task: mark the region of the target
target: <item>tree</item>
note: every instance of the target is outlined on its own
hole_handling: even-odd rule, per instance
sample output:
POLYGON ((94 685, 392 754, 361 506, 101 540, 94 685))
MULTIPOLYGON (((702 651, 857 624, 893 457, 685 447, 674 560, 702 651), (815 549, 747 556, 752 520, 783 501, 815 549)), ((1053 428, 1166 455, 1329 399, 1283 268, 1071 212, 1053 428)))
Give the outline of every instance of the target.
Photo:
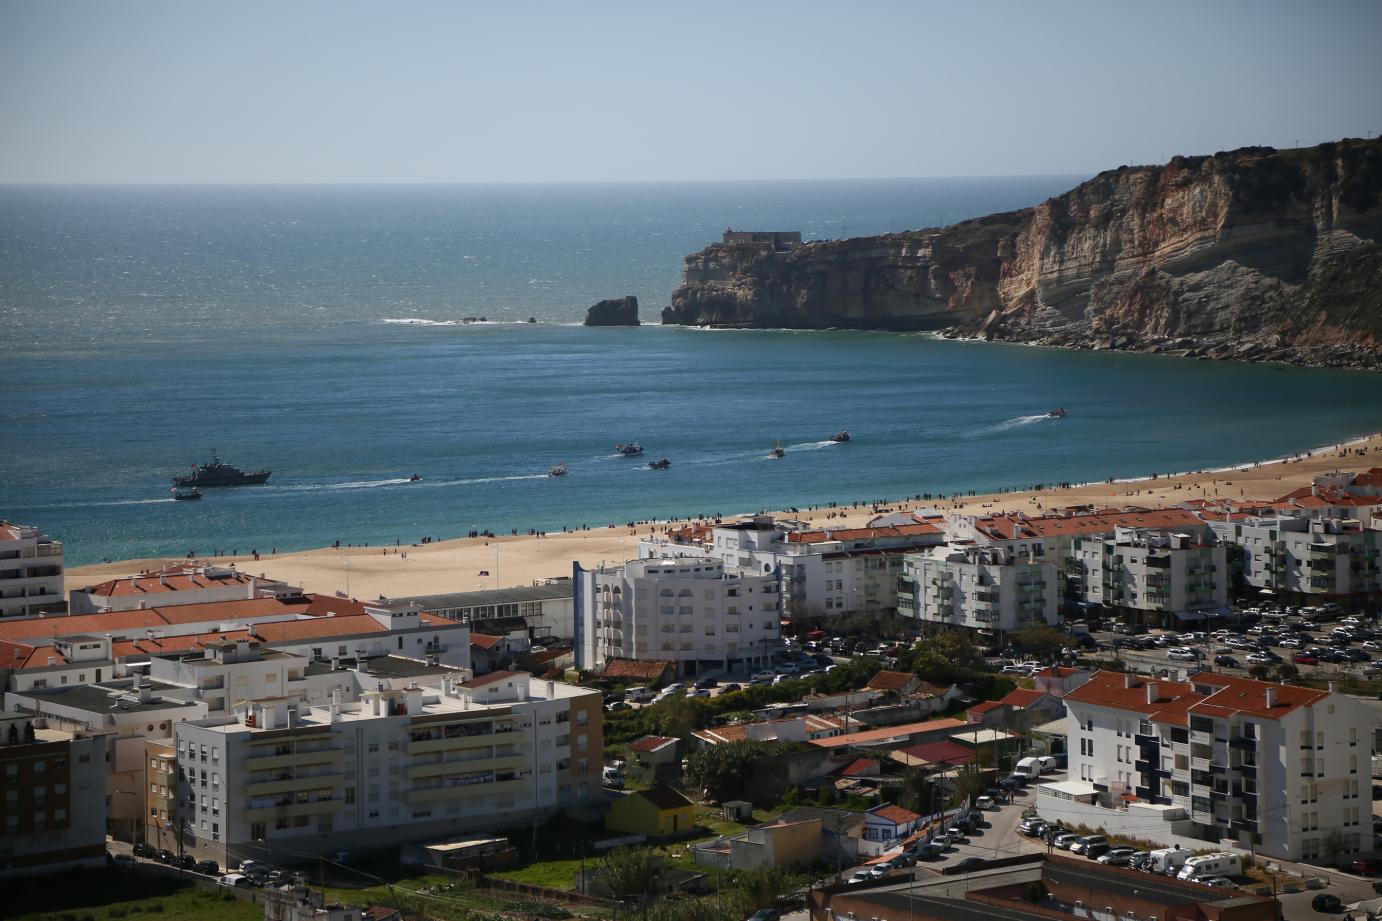
POLYGON ((1068 638, 1059 629, 1043 624, 1033 624, 1020 628, 1015 634, 1016 641, 1020 647, 1045 661, 1053 659, 1062 647, 1067 646, 1068 638))
POLYGON ((754 763, 760 759, 794 750, 797 744, 776 741, 742 740, 707 747, 691 753, 687 759, 686 776, 691 785, 713 800, 720 801, 742 795, 752 773, 754 763))
POLYGON ((1321 850, 1327 864, 1335 864, 1343 848, 1344 842, 1343 833, 1337 828, 1326 832, 1320 840, 1321 850))
POLYGON ((1269 674, 1269 668, 1264 664, 1259 663, 1254 665, 1249 668, 1249 676, 1259 681, 1266 680, 1269 674))
POLYGON ((965 633, 957 630, 946 630, 921 639, 910 652, 909 663, 913 671, 925 680, 944 685, 963 683, 972 676, 984 670, 984 663, 978 651, 965 633))
POLYGON ((988 786, 982 771, 976 762, 970 762, 959 767, 951 776, 950 783, 952 791, 952 805, 963 806, 972 806, 974 799, 988 786))
POLYGON ((622 846, 613 848, 598 861, 594 869, 594 878, 616 898, 644 901, 655 893, 658 878, 663 868, 663 861, 651 848, 622 846))
POLYGON ((1296 665, 1290 662, 1284 662, 1276 666, 1277 675, 1281 681, 1293 681, 1299 677, 1300 671, 1296 665))
POLYGON ((899 805, 917 814, 930 815, 938 801, 936 784, 929 778, 926 772, 919 768, 912 768, 905 773, 898 801, 899 805))

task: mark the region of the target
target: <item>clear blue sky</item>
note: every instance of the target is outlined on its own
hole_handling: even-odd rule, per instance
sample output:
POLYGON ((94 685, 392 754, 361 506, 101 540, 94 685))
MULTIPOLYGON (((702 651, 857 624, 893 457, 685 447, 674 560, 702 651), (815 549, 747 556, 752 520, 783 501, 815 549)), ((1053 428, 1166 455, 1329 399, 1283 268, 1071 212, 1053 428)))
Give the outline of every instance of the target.
POLYGON ((890 177, 1081 173, 1252 144, 1285 146, 1382 131, 1382 0, 1063 2, 866 2, 657 2, 350 2, 346 0, 159 2, 0 0, 0 182, 475 182, 890 177))

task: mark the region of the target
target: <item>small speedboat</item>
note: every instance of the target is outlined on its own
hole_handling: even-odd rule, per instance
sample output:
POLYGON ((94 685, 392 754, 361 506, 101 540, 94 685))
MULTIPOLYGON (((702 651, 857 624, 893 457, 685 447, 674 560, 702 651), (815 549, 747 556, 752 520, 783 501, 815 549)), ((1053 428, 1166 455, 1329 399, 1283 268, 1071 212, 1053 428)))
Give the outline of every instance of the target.
POLYGON ((1063 408, 1057 408, 1047 411, 1046 416, 1054 418, 1062 418, 1067 415, 1067 411, 1063 408))
POLYGON ((177 501, 201 500, 202 494, 194 487, 190 488, 184 487, 173 487, 170 491, 172 498, 177 501))
POLYGON ((422 480, 421 476, 417 474, 414 474, 409 478, 408 482, 417 482, 422 480))
POLYGON ((850 436, 847 430, 841 430, 834 435, 830 440, 836 443, 842 443, 851 441, 850 436))
POLYGON ((671 464, 670 460, 666 456, 656 461, 648 462, 648 468, 656 470, 664 470, 669 468, 671 464))
POLYGON ((620 454, 626 457, 632 457, 644 454, 644 448, 637 442, 630 443, 621 443, 616 445, 615 450, 620 454))
POLYGON ((770 453, 771 458, 781 458, 785 456, 785 451, 782 447, 779 440, 775 440, 774 447, 770 453))
POLYGON ((567 476, 568 472, 567 468, 564 462, 562 462, 557 465, 549 468, 548 475, 551 477, 562 477, 567 476))

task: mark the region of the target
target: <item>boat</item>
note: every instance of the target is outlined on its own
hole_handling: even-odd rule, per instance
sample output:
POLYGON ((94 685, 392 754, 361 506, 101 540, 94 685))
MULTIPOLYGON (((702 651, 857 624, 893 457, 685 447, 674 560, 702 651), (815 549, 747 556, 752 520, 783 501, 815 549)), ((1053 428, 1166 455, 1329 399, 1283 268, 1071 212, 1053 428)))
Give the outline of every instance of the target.
POLYGON ((637 442, 630 443, 621 443, 616 445, 615 450, 620 454, 626 457, 632 457, 644 454, 644 448, 637 442))
POLYGON ((771 458, 781 458, 785 456, 785 451, 782 447, 779 440, 775 440, 774 447, 770 453, 771 458))
POLYGON ((172 482, 175 487, 227 487, 265 484, 272 472, 265 470, 249 473, 221 461, 214 447, 210 463, 192 466, 192 474, 173 478, 172 482))
POLYGON ((203 495, 194 487, 188 488, 175 486, 170 489, 170 493, 173 499, 177 501, 200 500, 203 495))
POLYGON ((557 465, 549 468, 548 475, 551 477, 562 477, 567 476, 568 472, 567 468, 564 462, 562 462, 557 465))
POLYGON ((656 461, 649 462, 648 467, 655 470, 664 470, 669 468, 671 464, 670 460, 666 456, 656 461))
POLYGON ((836 443, 840 443, 849 442, 851 439, 847 430, 841 430, 834 435, 830 440, 836 443))
POLYGON ((408 482, 416 482, 421 481, 422 478, 418 474, 414 474, 409 478, 408 482))
POLYGON ((1066 416, 1068 412, 1063 408, 1059 407, 1054 409, 1049 410, 1045 415, 1052 418, 1062 418, 1066 416))

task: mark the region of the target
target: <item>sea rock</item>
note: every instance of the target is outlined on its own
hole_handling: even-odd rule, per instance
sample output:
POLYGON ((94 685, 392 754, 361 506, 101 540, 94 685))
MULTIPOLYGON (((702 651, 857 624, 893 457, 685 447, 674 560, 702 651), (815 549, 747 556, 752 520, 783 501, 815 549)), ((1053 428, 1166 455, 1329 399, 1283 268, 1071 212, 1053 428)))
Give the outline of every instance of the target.
POLYGON ((1081 348, 1149 350, 1159 344, 1190 354, 1238 360, 1270 360, 1283 348, 1303 364, 1372 368, 1382 362, 1382 140, 1348 139, 1290 152, 1258 147, 1106 172, 1033 208, 970 220, 945 228, 801 244, 786 250, 740 242, 718 243, 685 257, 682 282, 662 316, 663 323, 749 328, 946 330, 946 336, 1052 343, 1081 348))
POLYGON ((640 326, 638 315, 638 302, 636 297, 631 295, 623 298, 602 300, 588 309, 584 325, 589 326, 640 326))

